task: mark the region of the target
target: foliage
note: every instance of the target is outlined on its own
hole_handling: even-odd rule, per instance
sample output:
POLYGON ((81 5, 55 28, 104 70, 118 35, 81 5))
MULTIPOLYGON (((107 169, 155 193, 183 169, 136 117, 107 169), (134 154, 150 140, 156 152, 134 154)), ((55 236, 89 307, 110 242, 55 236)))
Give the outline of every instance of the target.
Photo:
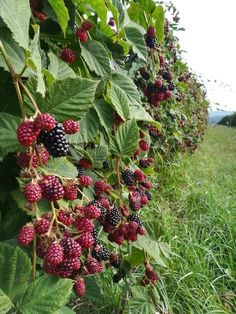
MULTIPOLYGON (((4 268, 4 285, 0 286, 1 305, 6 314, 13 306, 23 313, 50 313, 72 311, 61 307, 66 301, 72 287, 72 279, 77 294, 84 295, 76 285, 85 277, 88 297, 96 285, 90 277, 94 272, 88 269, 92 258, 91 253, 102 245, 109 249, 109 257, 103 259, 111 269, 109 279, 119 282, 121 300, 131 300, 117 306, 123 310, 141 311, 151 313, 158 306, 159 298, 155 285, 159 278, 150 263, 164 266, 169 253, 168 245, 161 240, 158 224, 142 221, 146 205, 151 199, 151 175, 155 175, 160 166, 153 163, 157 156, 163 161, 173 159, 177 152, 194 151, 202 139, 205 129, 208 104, 203 87, 181 59, 178 41, 173 32, 177 27, 177 23, 170 23, 165 17, 165 10, 171 9, 153 1, 82 0, 55 1, 51 0, 22 0, 18 3, 0 0, 0 72, 4 88, 0 87, 0 93, 5 102, 0 111, 0 170, 7 178, 0 186, 0 222, 1 240, 14 240, 18 234, 18 244, 29 245, 26 250, 29 257, 20 249, 1 244, 2 248, 0 266, 4 268), (70 236, 77 246, 82 246, 82 252, 75 256, 77 268, 69 269, 63 263, 72 257, 61 243, 70 236), (49 248, 56 243, 66 255, 54 266, 48 262, 49 248), (99 240, 91 230, 84 235, 83 226, 76 227, 77 220, 87 217, 99 234, 99 240), (49 119, 53 119, 53 126, 45 128, 36 123, 43 113, 50 114, 49 119), (34 129, 29 142, 23 144, 22 137, 27 123, 34 129), (40 233, 35 226, 43 219, 49 224, 46 231, 40 233), (9 293, 11 285, 20 285, 16 296, 9 293), (88 211, 95 207, 99 216, 88 218, 88 211), (39 253, 39 245, 44 245, 45 252, 39 253), (12 275, 19 267, 19 278, 12 275), (25 233, 24 228, 30 230, 32 237, 25 233), (11 264, 5 265, 9 253, 11 264), (35 193, 35 183, 41 192, 35 193), (32 266, 32 282, 30 282, 30 270, 32 266), (33 182, 33 191, 28 189, 33 182), (80 169, 85 173, 81 178, 80 169), (143 267, 147 275, 142 275, 143 267), (112 13, 113 19, 107 20, 112 13)), ((97 267, 103 267, 105 263, 94 259, 97 267)))
POLYGON ((236 114, 234 113, 235 114, 228 115, 222 118, 217 124, 227 126, 235 127, 236 125, 236 114))

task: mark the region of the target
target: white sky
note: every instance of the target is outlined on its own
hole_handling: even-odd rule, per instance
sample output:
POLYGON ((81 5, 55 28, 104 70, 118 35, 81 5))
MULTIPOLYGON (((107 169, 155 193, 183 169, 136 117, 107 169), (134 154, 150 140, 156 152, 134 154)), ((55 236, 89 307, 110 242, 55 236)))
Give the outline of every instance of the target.
POLYGON ((184 56, 192 70, 203 77, 206 86, 209 99, 213 108, 216 108, 215 103, 219 103, 221 109, 230 110, 236 110, 236 0, 172 0, 180 12, 180 21, 179 26, 185 28, 185 32, 177 32, 182 48, 188 52, 184 56), (207 81, 209 78, 210 82, 207 81))

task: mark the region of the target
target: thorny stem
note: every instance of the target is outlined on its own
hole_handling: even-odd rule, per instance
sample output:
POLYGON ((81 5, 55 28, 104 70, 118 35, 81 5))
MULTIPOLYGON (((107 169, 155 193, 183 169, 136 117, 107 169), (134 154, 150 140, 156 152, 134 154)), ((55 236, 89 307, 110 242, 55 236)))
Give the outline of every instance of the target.
POLYGON ((22 116, 25 121, 26 118, 26 113, 23 104, 23 100, 21 92, 19 86, 19 79, 13 68, 6 51, 1 41, 0 42, 0 52, 1 52, 4 59, 6 63, 12 78, 13 82, 16 92, 19 103, 20 108, 22 116))
POLYGON ((32 264, 32 281, 35 281, 36 269, 36 236, 33 241, 33 249, 32 264))

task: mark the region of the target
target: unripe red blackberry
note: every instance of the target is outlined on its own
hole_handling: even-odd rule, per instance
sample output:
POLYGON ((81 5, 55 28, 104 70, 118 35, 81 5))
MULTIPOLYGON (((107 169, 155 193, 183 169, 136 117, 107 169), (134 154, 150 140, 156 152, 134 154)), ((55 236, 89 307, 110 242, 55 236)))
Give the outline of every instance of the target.
POLYGON ((93 181, 91 177, 86 175, 82 175, 79 177, 79 181, 80 185, 84 186, 82 187, 87 187, 93 184, 93 181))
POLYGON ((94 228, 94 224, 93 223, 90 219, 84 217, 80 217, 76 219, 74 223, 75 228, 81 233, 86 233, 86 232, 90 233, 92 232, 94 228))
POLYGON ((45 255, 45 261, 53 265, 57 265, 63 262, 64 256, 64 252, 63 248, 60 244, 56 243, 51 243, 53 244, 50 244, 45 255))
POLYGON ((142 182, 141 183, 141 184, 144 188, 149 189, 151 189, 153 186, 151 182, 146 180, 142 182))
POLYGON ((140 197, 131 196, 129 199, 130 208, 135 211, 138 211, 141 207, 141 197, 139 196, 140 197))
POLYGON ((133 171, 130 170, 130 169, 126 169, 122 171, 122 177, 124 182, 127 186, 131 186, 133 185, 135 181, 135 177, 133 171))
POLYGON ((156 88, 160 88, 163 84, 162 80, 161 79, 157 79, 155 82, 155 84, 156 88))
POLYGON ((38 158, 35 152, 33 153, 31 153, 28 151, 24 152, 21 152, 17 154, 17 164, 22 168, 28 168, 30 165, 31 162, 31 167, 36 168, 39 164, 38 158))
POLYGON ((86 232, 80 236, 77 241, 78 241, 78 243, 82 246, 80 247, 85 248, 87 249, 92 247, 94 243, 94 239, 91 233, 87 232, 86 232))
POLYGON ((155 282, 160 279, 159 278, 158 274, 153 270, 154 269, 150 266, 146 268, 145 273, 148 279, 152 281, 153 282, 155 282))
POLYGON ((63 122, 63 126, 66 134, 74 134, 78 132, 80 128, 80 126, 78 122, 73 120, 66 120, 63 122))
POLYGON ((145 194, 141 196, 141 203, 142 205, 146 205, 149 201, 147 195, 145 194))
POLYGON ((79 257, 81 253, 81 247, 79 243, 77 242, 72 238, 63 238, 61 242, 60 243, 64 250, 64 254, 66 258, 72 258, 79 257))
POLYGON ((88 205, 87 207, 86 205, 84 212, 84 216, 89 219, 98 219, 101 215, 101 211, 97 206, 93 205, 88 205))
POLYGON ((61 264, 57 265, 57 270, 60 277, 65 278, 69 278, 74 270, 78 270, 80 267, 80 261, 76 258, 66 258, 61 264))
POLYGON ((41 239, 38 244, 36 248, 36 253, 38 257, 43 259, 45 256, 47 249, 47 243, 43 240, 45 239, 41 239))
POLYGON ((124 243, 125 239, 123 235, 118 228, 117 230, 115 230, 112 234, 111 232, 108 236, 108 240, 112 242, 114 242, 119 245, 122 245, 124 243))
POLYGON ((145 227, 138 227, 138 231, 137 229, 138 234, 143 235, 147 234, 146 233, 145 229, 143 228, 145 227))
POLYGON ((107 212, 106 217, 106 223, 107 223, 112 226, 117 226, 121 219, 121 214, 119 209, 115 207, 113 207, 110 212, 107 212))
POLYGON ((77 199, 77 189, 76 185, 70 185, 66 187, 64 187, 64 198, 68 200, 73 200, 77 199))
POLYGON ((145 180, 146 176, 143 172, 142 170, 138 169, 136 170, 135 170, 134 174, 136 181, 137 181, 141 182, 145 180))
POLYGON ((103 267, 101 262, 97 261, 95 258, 89 257, 86 263, 86 267, 87 269, 90 274, 94 274, 100 272, 101 272, 103 267))
POLYGON ((148 278, 144 277, 141 281, 141 285, 144 287, 150 284, 150 280, 148 278))
POLYGON ((77 29, 75 35, 77 39, 79 39, 82 43, 86 43, 88 39, 88 36, 85 30, 81 27, 77 29))
POLYGON ((41 189, 39 185, 35 183, 29 183, 25 185, 24 190, 24 196, 27 201, 31 203, 33 203, 38 202, 41 198, 42 197, 42 193, 41 189))
POLYGON ((150 37, 154 37, 156 33, 155 29, 151 26, 149 26, 147 30, 147 35, 150 37))
POLYGON ((87 160, 89 159, 83 158, 81 160, 80 158, 79 164, 80 166, 86 169, 90 169, 92 166, 92 165, 91 161, 87 160))
POLYGON ((139 143, 139 147, 140 147, 142 151, 148 151, 149 150, 149 146, 148 142, 144 140, 140 140, 139 143))
POLYGON ((28 224, 24 226, 23 226, 19 232, 18 235, 17 240, 20 245, 26 246, 32 242, 35 236, 36 235, 34 226, 32 224, 28 224))
POLYGON ((37 234, 40 235, 47 233, 49 229, 50 225, 50 221, 47 219, 43 218, 38 220, 34 223, 34 227, 37 234))
POLYGON ((70 63, 74 63, 77 59, 75 52, 71 49, 67 48, 65 48, 61 51, 60 58, 64 61, 70 63))
POLYGON ((43 268, 44 272, 54 276, 58 276, 59 275, 58 272, 57 265, 56 265, 50 263, 45 259, 43 264, 43 268))
POLYGON ((81 26, 83 30, 88 31, 92 29, 93 25, 90 21, 87 20, 83 22, 81 26))
POLYGON ((57 216, 58 221, 59 221, 65 225, 67 226, 71 225, 74 221, 72 216, 70 212, 67 212, 63 210, 60 210, 58 214, 58 218, 57 216))
POLYGON ((103 181, 101 180, 97 181, 96 181, 94 185, 94 188, 96 195, 99 195, 105 192, 110 189, 111 189, 111 186, 103 181))
POLYGON ((41 182, 40 181, 40 185, 42 192, 42 196, 48 201, 55 201, 60 199, 63 198, 64 194, 64 190, 58 179, 54 176, 45 176, 41 182))
POLYGON ((109 208, 110 207, 110 203, 108 199, 104 197, 100 199, 99 198, 98 203, 104 208, 109 208))
POLYGON ((24 121, 18 126, 17 133, 17 137, 20 144, 24 146, 28 146, 32 144, 36 141, 37 137, 39 134, 40 130, 36 129, 34 125, 34 122, 28 121, 24 121))
POLYGON ((79 297, 83 297, 86 291, 85 283, 83 278, 79 277, 79 279, 78 277, 74 286, 75 291, 76 293, 79 297))
POLYGON ((127 219, 128 222, 134 221, 135 222, 139 225, 138 226, 142 227, 142 223, 138 215, 137 215, 132 214, 128 216, 127 219))
POLYGON ((46 148, 50 154, 54 157, 66 156, 69 150, 69 145, 66 136, 64 128, 60 123, 56 123, 56 127, 49 131, 41 131, 39 138, 38 137, 39 142, 43 143, 46 148))
POLYGON ((173 95, 172 91, 168 90, 164 93, 164 98, 167 99, 172 97, 173 95))
POLYGON ((46 130, 50 131, 52 129, 56 126, 56 121, 54 117, 47 113, 42 113, 44 114, 38 114, 34 121, 34 124, 35 128, 45 131, 46 130))

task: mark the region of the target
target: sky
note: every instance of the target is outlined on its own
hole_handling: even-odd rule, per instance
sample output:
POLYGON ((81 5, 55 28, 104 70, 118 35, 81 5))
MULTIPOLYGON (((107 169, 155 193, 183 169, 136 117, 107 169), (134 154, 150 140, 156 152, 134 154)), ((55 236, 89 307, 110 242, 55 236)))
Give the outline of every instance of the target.
POLYGON ((197 74, 203 78, 211 105, 211 109, 232 110, 236 110, 236 0, 171 0, 179 11, 180 20, 179 27, 184 27, 185 31, 177 34, 180 39, 181 47, 188 52, 183 55, 188 64, 193 70, 197 74))

